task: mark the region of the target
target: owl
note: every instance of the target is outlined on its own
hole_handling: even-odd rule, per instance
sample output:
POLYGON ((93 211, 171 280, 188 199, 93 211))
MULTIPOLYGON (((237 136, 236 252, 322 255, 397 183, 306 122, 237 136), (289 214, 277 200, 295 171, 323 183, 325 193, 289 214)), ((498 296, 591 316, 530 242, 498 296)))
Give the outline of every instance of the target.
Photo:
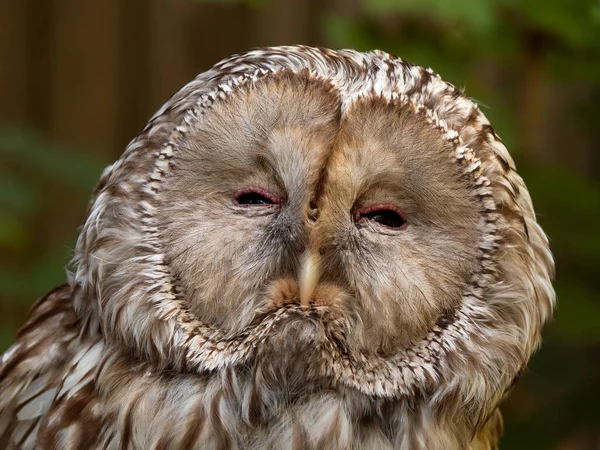
POLYGON ((540 341, 540 329, 551 316, 555 297, 552 285, 554 265, 546 237, 536 220, 530 197, 510 155, 478 107, 460 91, 431 71, 380 51, 364 53, 297 46, 259 49, 225 59, 184 87, 164 105, 99 180, 78 240, 66 282, 38 300, 0 364, 0 447, 10 449, 328 449, 496 449, 503 425, 498 405, 518 379, 540 341))

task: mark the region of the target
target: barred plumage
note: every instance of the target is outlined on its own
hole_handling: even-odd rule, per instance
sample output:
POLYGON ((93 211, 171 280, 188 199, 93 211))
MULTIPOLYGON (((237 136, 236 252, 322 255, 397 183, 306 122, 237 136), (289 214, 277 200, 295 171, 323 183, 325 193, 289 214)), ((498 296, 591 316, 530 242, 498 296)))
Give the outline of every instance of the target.
POLYGON ((497 405, 523 371, 554 305, 553 264, 546 237, 536 221, 529 195, 508 152, 476 105, 433 72, 381 52, 336 51, 298 46, 260 49, 225 60, 192 81, 166 103, 100 179, 77 245, 68 282, 39 301, 0 364, 0 447, 5 448, 168 448, 495 449, 503 426, 497 405))

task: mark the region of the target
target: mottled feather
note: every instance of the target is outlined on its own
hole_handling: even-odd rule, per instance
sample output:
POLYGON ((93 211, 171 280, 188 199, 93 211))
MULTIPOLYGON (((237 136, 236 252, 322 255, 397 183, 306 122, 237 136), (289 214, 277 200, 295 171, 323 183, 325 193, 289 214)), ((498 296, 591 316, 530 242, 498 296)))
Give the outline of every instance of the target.
POLYGON ((116 162, 102 173, 79 238, 67 282, 36 302, 13 344, 0 361, 0 447, 10 449, 264 449, 496 449, 503 427, 498 405, 524 370, 554 306, 554 265, 546 236, 537 223, 529 195, 509 153, 476 105, 434 72, 379 51, 364 53, 297 46, 259 49, 224 60, 182 88, 154 116, 116 162))

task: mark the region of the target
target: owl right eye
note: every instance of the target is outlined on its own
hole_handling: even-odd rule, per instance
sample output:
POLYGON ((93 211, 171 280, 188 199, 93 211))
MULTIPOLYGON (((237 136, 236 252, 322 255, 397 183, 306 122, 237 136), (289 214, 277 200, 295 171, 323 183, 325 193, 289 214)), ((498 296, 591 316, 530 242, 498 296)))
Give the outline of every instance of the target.
POLYGON ((404 213, 402 213, 399 209, 392 205, 386 204, 379 204, 364 208, 359 209, 356 213, 356 220, 362 222, 372 222, 382 227, 394 230, 402 230, 406 229, 407 225, 404 213))
POLYGON ((250 188, 239 191, 235 196, 233 202, 235 205, 248 207, 259 206, 275 206, 280 204, 280 199, 276 196, 263 189, 257 188, 250 188))

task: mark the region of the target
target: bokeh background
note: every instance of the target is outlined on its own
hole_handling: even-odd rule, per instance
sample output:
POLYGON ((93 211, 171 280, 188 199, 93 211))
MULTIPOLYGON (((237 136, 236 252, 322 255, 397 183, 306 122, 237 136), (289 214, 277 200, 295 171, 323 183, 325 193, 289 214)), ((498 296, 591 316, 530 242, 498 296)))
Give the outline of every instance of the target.
POLYGON ((369 50, 379 48, 433 69, 477 101, 514 156, 530 190, 541 223, 549 236, 557 262, 556 289, 560 300, 554 323, 546 328, 544 346, 503 408, 507 424, 502 449, 600 449, 600 107, 600 2, 579 0, 292 0, 232 1, 162 0, 0 0, 0 352, 7 348, 33 300, 64 280, 64 267, 70 256, 93 187, 103 167, 114 160, 159 106, 187 81, 228 55, 259 46, 298 43, 369 50))

